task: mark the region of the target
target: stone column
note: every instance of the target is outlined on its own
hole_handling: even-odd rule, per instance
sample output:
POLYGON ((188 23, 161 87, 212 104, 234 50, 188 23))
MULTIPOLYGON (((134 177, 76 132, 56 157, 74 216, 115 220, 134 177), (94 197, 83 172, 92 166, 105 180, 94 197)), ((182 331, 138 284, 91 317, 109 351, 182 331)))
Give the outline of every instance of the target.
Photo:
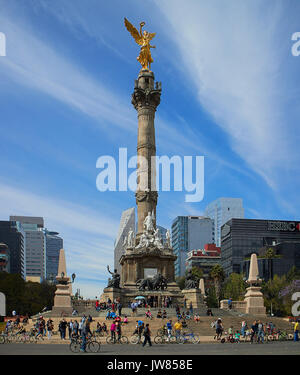
POLYGON ((137 239, 143 231, 143 222, 148 213, 153 211, 156 218, 156 208, 158 195, 156 189, 156 176, 155 165, 151 167, 151 158, 156 155, 155 136, 155 131, 154 122, 156 109, 160 102, 161 88, 161 84, 157 82, 154 89, 154 73, 145 70, 140 72, 138 78, 135 82, 135 87, 132 96, 132 103, 138 114, 138 131, 137 154, 138 158, 137 173, 137 186, 136 197, 138 221, 137 239))

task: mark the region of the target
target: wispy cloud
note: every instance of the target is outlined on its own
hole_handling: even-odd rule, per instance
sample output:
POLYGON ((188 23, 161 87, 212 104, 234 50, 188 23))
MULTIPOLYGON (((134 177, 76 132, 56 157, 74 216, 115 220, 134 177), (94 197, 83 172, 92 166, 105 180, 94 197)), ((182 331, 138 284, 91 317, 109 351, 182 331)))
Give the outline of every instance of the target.
MULTIPOLYGON (((108 216, 108 210, 101 213, 94 211, 90 208, 54 198, 42 196, 25 191, 0 182, 0 196, 1 220, 8 220, 9 215, 40 216, 44 217, 46 227, 51 230, 57 230, 64 239, 64 247, 66 251, 67 265, 67 270, 69 274, 74 272, 78 275, 77 282, 77 287, 80 287, 81 280, 87 278, 95 280, 96 285, 99 291, 98 281, 107 279, 108 275, 106 269, 107 264, 112 266, 113 260, 113 246, 119 222, 111 217, 111 212, 108 216)), ((84 296, 90 296, 87 289, 84 296)))
POLYGON ((25 25, 10 22, 3 14, 0 18, 1 25, 5 32, 9 41, 7 49, 7 55, 5 59, 1 59, 0 64, 0 72, 18 83, 42 92, 93 118, 105 129, 110 133, 112 128, 107 125, 113 125, 117 128, 121 128, 134 132, 136 123, 133 113, 126 103, 119 97, 106 88, 104 84, 90 76, 86 71, 58 53, 56 49, 38 39, 32 33, 25 25))
POLYGON ((287 51, 278 32, 282 31, 284 27, 283 3, 277 2, 266 5, 261 2, 212 1, 208 2, 190 1, 186 3, 174 0, 171 8, 166 2, 156 1, 157 6, 162 10, 171 27, 168 31, 169 36, 173 37, 180 51, 185 70, 190 80, 197 91, 199 102, 221 128, 230 135, 232 147, 248 164, 258 174, 275 190, 281 182, 280 174, 292 158, 290 150, 296 146, 291 136, 284 117, 283 96, 290 93, 283 83, 283 74, 286 78, 287 70, 282 74, 284 55, 287 51))

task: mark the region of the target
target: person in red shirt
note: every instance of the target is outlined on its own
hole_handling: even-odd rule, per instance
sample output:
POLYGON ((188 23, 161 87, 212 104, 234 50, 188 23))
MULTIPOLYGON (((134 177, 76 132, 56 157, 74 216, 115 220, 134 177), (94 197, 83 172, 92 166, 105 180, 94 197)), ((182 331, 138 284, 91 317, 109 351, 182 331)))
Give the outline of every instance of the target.
POLYGON ((116 340, 116 325, 114 321, 111 325, 110 329, 111 333, 111 338, 114 342, 115 344, 116 340))

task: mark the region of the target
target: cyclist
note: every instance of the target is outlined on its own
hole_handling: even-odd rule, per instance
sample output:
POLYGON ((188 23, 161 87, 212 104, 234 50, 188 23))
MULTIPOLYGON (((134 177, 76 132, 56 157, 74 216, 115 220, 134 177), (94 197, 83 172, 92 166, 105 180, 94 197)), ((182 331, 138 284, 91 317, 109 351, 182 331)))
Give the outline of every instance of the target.
POLYGON ((90 324, 91 323, 85 320, 84 319, 81 330, 81 335, 82 341, 80 349, 81 352, 86 352, 86 341, 89 330, 90 332, 90 328, 89 326, 90 324))
POLYGON ((114 342, 115 344, 116 339, 116 335, 115 337, 116 331, 116 325, 114 321, 113 321, 110 328, 111 336, 111 338, 114 342))
POLYGON ((257 326, 257 340, 258 344, 260 342, 264 343, 264 334, 265 328, 262 322, 259 319, 257 326))
POLYGON ((182 324, 179 319, 178 320, 174 325, 174 326, 176 337, 177 339, 180 336, 182 328, 182 324))
POLYGON ((166 325, 168 334, 168 340, 169 342, 172 332, 172 320, 169 320, 166 325))
POLYGON ((254 321, 251 327, 251 334, 250 341, 252 345, 254 337, 257 333, 258 329, 258 325, 257 321, 254 321))
POLYGON ((294 341, 299 341, 299 335, 298 337, 299 327, 299 319, 297 319, 294 325, 294 341))
POLYGON ((120 322, 117 321, 116 324, 115 332, 116 332, 118 336, 117 341, 120 342, 121 336, 121 332, 122 334, 121 330, 121 326, 120 322))

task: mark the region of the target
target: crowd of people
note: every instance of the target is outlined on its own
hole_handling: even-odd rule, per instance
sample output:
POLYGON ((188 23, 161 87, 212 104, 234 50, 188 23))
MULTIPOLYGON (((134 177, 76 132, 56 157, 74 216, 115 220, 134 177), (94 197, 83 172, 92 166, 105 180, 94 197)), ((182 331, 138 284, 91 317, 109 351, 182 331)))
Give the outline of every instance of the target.
MULTIPOLYGON (((229 327, 227 332, 229 339, 233 338, 235 342, 240 342, 240 338, 244 338, 249 337, 250 343, 253 343, 255 339, 257 343, 264 343, 266 335, 273 335, 276 331, 277 335, 278 333, 275 326, 271 321, 264 324, 261 320, 254 320, 249 327, 247 321, 242 321, 240 330, 233 330, 233 326, 229 327)), ((223 323, 221 317, 211 324, 215 329, 215 334, 214 339, 220 340, 224 332, 224 328, 223 323)), ((294 341, 299 341, 299 320, 295 321, 293 329, 294 333, 293 337, 294 341)))

